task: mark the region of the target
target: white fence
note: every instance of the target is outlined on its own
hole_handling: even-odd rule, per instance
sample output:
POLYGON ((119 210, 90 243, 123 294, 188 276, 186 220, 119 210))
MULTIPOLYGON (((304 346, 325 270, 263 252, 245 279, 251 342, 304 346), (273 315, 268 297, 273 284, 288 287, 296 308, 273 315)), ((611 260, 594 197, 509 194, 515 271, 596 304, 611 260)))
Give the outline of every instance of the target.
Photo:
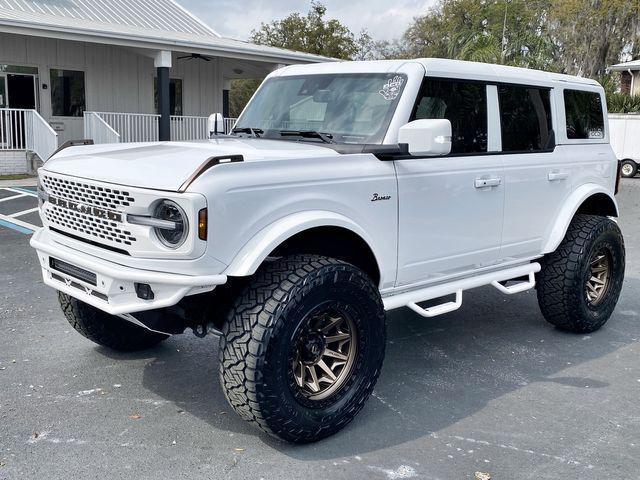
MULTIPOLYGON (((158 126, 160 115, 154 114, 121 113, 116 112, 84 112, 85 138, 93 139, 95 143, 153 142, 158 141, 158 126)), ((197 116, 170 116, 170 123, 171 141, 197 140, 208 138, 207 117, 197 116)), ((225 133, 229 133, 236 122, 236 118, 224 118, 225 133)))
POLYGON ((2 108, 0 111, 0 150, 28 150, 34 152, 45 162, 58 147, 58 141, 57 134, 45 120, 41 117, 37 111, 30 109, 18 109, 2 108))
POLYGON ((101 116, 94 112, 84 112, 84 137, 87 138, 93 139, 94 143, 98 144, 111 143, 120 143, 120 136, 101 116))

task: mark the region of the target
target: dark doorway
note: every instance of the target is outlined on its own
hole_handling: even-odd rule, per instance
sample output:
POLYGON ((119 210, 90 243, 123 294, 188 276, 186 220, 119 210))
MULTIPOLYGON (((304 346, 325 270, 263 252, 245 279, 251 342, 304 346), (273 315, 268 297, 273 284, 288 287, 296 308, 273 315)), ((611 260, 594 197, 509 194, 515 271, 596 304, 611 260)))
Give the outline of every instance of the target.
POLYGON ((28 109, 36 109, 35 86, 35 77, 31 75, 7 74, 7 78, 9 98, 9 108, 28 109))
MULTIPOLYGON (((8 101, 8 107, 12 109, 36 109, 35 88, 35 77, 31 75, 7 74, 6 78, 7 82, 6 86, 8 101)), ((26 141, 27 127, 27 114, 22 111, 9 111, 5 119, 5 131, 2 135, 6 144, 7 140, 10 142, 10 148, 21 150, 27 147, 26 141)))

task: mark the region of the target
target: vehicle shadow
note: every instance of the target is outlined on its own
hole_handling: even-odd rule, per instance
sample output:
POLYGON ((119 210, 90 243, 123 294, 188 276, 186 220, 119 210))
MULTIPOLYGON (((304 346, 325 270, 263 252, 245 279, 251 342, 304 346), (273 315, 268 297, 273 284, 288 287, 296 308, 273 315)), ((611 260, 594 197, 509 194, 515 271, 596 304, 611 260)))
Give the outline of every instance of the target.
MULTIPOLYGON (((162 348, 155 351, 156 360, 149 363, 144 372, 145 387, 210 424, 211 428, 251 435, 282 453, 299 460, 335 459, 358 455, 394 446, 429 435, 472 415, 493 400, 534 382, 552 382, 571 388, 603 388, 609 385, 600 379, 567 376, 561 372, 565 369, 606 355, 632 342, 640 336, 640 307, 637 300, 623 291, 617 309, 609 323, 600 331, 587 336, 561 332, 545 322, 538 308, 535 291, 506 298, 490 286, 467 293, 462 309, 451 314, 426 320, 404 308, 388 314, 388 339, 385 365, 373 396, 356 419, 340 433, 316 444, 292 445, 270 438, 242 421, 227 404, 217 380, 217 345, 209 339, 204 341, 188 337, 171 341, 176 348, 162 348)), ((624 283, 627 292, 640 290, 640 280, 629 278, 624 283)))

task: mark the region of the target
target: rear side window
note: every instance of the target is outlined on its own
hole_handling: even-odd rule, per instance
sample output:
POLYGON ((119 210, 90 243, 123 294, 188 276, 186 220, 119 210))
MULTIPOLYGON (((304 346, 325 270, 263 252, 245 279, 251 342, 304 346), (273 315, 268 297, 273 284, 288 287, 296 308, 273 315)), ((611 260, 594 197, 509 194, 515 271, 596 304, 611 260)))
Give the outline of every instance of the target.
POLYGON ((448 119, 452 125, 452 154, 487 152, 487 103, 486 88, 485 84, 433 79, 428 79, 417 107, 415 119, 448 119))
POLYGON ((604 117, 600 93, 574 90, 564 90, 564 97, 566 117, 566 131, 568 139, 604 139, 604 117))
POLYGON ((507 152, 519 152, 540 151, 553 148, 553 140, 549 89, 521 86, 503 85, 498 87, 500 111, 502 142, 502 151, 507 152))

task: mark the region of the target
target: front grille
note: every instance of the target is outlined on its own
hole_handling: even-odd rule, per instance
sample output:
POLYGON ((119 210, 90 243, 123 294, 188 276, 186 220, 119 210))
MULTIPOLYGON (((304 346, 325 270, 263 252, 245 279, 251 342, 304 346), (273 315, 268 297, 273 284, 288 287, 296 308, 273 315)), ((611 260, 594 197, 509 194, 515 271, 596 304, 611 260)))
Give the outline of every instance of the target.
POLYGON ((47 221, 62 228, 85 234, 93 237, 123 245, 130 245, 137 240, 130 231, 122 228, 122 224, 106 219, 98 218, 62 208, 56 205, 51 204, 44 211, 47 221))
POLYGON ((135 203, 135 198, 127 191, 110 187, 90 184, 80 181, 54 177, 45 174, 41 176, 41 181, 48 193, 56 196, 83 204, 115 210, 119 207, 128 207, 135 203))

